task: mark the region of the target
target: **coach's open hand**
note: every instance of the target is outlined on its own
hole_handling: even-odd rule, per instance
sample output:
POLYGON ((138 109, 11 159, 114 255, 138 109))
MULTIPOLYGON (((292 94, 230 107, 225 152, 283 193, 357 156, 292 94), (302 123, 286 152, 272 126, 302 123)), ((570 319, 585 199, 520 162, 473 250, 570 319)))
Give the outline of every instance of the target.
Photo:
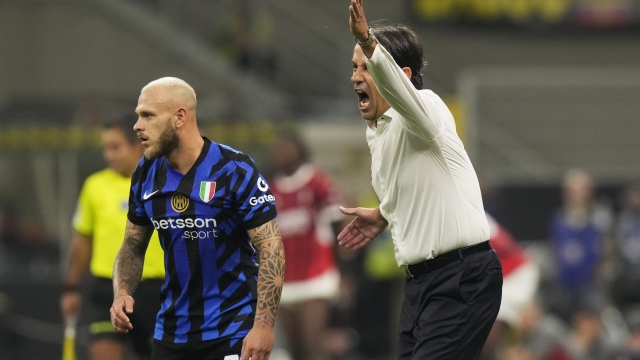
POLYGON ((351 4, 349 8, 350 16, 349 23, 351 32, 355 38, 359 41, 363 42, 368 39, 368 31, 369 29, 364 12, 362 2, 364 0, 351 0, 351 4))
POLYGON ((133 327, 127 314, 133 313, 134 301, 133 297, 126 295, 128 296, 121 296, 116 299, 112 305, 111 310, 110 308, 111 321, 116 331, 123 333, 127 333, 134 328, 133 327))
POLYGON ((363 247, 378 235, 384 231, 388 224, 386 220, 382 215, 379 208, 346 208, 340 207, 341 212, 347 215, 353 215, 357 216, 338 236, 339 245, 352 249, 359 249, 363 247))

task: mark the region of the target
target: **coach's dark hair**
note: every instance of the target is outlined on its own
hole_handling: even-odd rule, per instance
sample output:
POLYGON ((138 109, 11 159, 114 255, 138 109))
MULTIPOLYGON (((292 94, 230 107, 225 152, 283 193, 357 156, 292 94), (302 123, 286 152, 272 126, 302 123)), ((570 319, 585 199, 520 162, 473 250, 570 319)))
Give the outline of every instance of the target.
POLYGON ((125 137, 128 143, 133 144, 138 143, 137 133, 133 130, 133 126, 136 121, 135 115, 119 115, 121 116, 114 117, 108 120, 103 123, 103 129, 117 129, 121 130, 125 137))
POLYGON ((377 42, 383 46, 392 56, 395 61, 401 68, 408 67, 412 70, 412 76, 411 81, 415 88, 419 90, 423 88, 422 76, 420 72, 422 67, 426 65, 424 58, 424 53, 423 46, 417 34, 406 26, 401 24, 386 24, 380 21, 375 21, 370 24, 371 30, 376 38, 377 42))

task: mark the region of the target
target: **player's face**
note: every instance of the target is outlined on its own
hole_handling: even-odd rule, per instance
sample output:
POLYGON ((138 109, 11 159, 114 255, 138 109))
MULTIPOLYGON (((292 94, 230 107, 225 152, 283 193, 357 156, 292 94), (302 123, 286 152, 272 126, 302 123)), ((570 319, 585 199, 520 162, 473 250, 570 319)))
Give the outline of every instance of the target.
POLYGON ((358 107, 363 118, 370 121, 376 120, 384 114, 390 107, 390 106, 378 91, 373 79, 366 66, 366 58, 359 45, 355 45, 352 61, 353 65, 353 73, 351 79, 354 85, 354 89, 357 95, 358 101, 358 107))
POLYGON ((104 130, 102 134, 103 155, 109 167, 115 171, 125 176, 130 176, 140 157, 140 150, 139 146, 130 143, 120 128, 110 128, 104 130))
POLYGON ((161 93, 162 89, 145 89, 140 95, 136 112, 138 115, 138 120, 134 126, 134 130, 136 131, 144 149, 144 156, 148 159, 154 159, 163 156, 169 156, 179 145, 179 139, 172 120, 173 116, 171 109, 162 100, 161 93))

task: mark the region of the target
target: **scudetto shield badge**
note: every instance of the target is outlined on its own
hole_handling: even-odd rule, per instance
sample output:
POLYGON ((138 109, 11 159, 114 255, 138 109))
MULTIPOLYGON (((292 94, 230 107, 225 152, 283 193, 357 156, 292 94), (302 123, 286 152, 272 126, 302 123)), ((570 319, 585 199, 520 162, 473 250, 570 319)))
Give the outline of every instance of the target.
POLYGON ((171 201, 171 203, 173 210, 180 213, 181 212, 185 211, 189 205, 189 198, 180 193, 176 193, 172 196, 171 201))
POLYGON ((216 188, 216 182, 201 181, 200 192, 200 197, 204 202, 208 202, 214 197, 216 188))

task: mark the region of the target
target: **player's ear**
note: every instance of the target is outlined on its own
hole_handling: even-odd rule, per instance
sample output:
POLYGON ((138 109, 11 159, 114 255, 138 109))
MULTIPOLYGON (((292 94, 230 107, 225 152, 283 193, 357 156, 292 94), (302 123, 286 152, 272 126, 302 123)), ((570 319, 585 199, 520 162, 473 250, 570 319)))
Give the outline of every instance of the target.
POLYGON ((181 107, 177 109, 175 114, 176 118, 175 127, 180 127, 186 123, 187 119, 187 111, 186 109, 181 107))
POLYGON ((402 70, 406 75, 410 80, 412 77, 412 72, 411 68, 407 67, 403 67, 402 70))

